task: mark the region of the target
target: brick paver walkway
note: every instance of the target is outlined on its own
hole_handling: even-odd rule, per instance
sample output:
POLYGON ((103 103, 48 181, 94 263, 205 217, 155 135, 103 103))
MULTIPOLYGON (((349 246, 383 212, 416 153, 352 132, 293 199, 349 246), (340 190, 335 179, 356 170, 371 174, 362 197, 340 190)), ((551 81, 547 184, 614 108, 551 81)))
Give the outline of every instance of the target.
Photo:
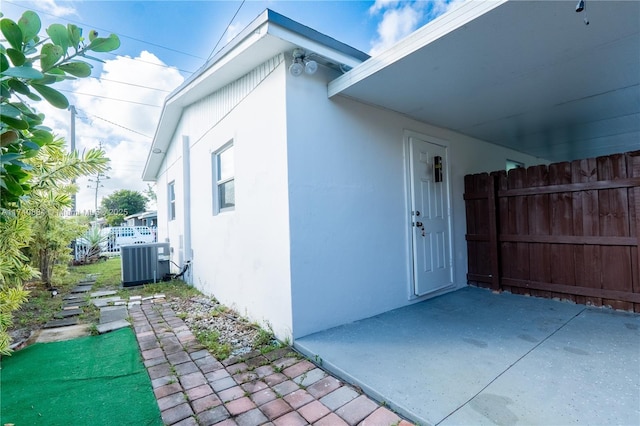
POLYGON ((313 424, 320 426, 365 425, 369 426, 410 425, 395 414, 352 387, 338 380, 288 348, 279 349, 263 355, 258 352, 249 353, 240 358, 230 358, 221 362, 213 357, 196 339, 189 329, 168 305, 148 301, 130 308, 130 314, 145 365, 148 371, 163 420, 166 425, 189 425, 250 426, 266 424, 292 426, 313 424))

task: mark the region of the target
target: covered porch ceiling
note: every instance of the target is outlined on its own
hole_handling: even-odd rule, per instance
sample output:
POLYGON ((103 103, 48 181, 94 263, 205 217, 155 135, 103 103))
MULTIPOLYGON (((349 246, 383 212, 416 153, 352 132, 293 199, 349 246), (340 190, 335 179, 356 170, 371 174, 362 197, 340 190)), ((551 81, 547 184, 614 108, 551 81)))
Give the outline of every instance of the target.
POLYGON ((399 112, 416 119, 552 161, 565 161, 640 149, 640 1, 586 1, 589 26, 584 24, 585 12, 576 13, 576 1, 478 1, 470 0, 420 29, 387 51, 366 61, 329 84, 329 96, 342 95, 399 112))

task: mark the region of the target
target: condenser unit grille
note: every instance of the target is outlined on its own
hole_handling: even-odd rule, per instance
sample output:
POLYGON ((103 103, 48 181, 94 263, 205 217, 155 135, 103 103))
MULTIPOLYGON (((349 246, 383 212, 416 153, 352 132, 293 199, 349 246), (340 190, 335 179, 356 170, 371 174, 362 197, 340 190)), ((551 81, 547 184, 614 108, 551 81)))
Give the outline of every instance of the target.
POLYGON ((148 244, 138 244, 125 246, 121 246, 122 273, 122 283, 123 287, 131 286, 161 281, 169 274, 169 243, 150 243, 148 244))

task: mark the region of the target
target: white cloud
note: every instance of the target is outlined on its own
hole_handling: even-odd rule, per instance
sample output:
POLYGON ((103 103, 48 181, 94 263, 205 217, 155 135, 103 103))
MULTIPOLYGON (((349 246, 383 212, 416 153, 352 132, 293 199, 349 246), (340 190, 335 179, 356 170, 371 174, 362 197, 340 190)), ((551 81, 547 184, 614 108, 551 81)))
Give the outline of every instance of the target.
POLYGON ((411 33, 421 26, 429 22, 452 8, 456 4, 460 3, 465 0, 444 0, 414 1, 378 0, 369 8, 369 13, 373 16, 382 16, 377 28, 377 37, 372 41, 371 56, 376 55, 389 48, 397 42, 411 33))
POLYGON ((65 6, 57 4, 55 0, 39 0, 37 3, 38 7, 49 13, 54 15, 57 17, 61 17, 73 15, 77 15, 76 9, 69 5, 69 2, 65 2, 65 6))
POLYGON ((369 8, 369 13, 371 14, 375 14, 381 10, 397 7, 396 6, 401 2, 397 0, 376 0, 373 5, 369 8))
POLYGON ((242 29, 244 29, 245 25, 237 23, 235 24, 231 23, 229 26, 226 33, 226 38, 225 43, 229 43, 232 39, 238 35, 242 29))
MULTIPOLYGON (((148 186, 141 178, 148 151, 161 111, 161 106, 166 96, 182 82, 183 78, 175 68, 167 68, 154 54, 144 51, 135 58, 120 56, 105 62, 100 73, 93 74, 100 79, 88 78, 75 80, 72 84, 72 89, 77 95, 67 94, 70 101, 77 109, 76 128, 76 147, 79 151, 96 147, 102 142, 107 155, 111 160, 110 178, 102 183, 104 187, 99 188, 98 206, 102 197, 120 189, 143 191, 148 186), (126 100, 137 103, 123 102, 119 100, 126 100), (80 95, 81 92, 92 96, 80 95)), ((46 115, 45 124, 54 129, 54 132, 69 141, 70 112, 56 109, 41 101, 35 106, 46 115)), ((86 179, 78 180, 77 211, 93 211, 95 202, 95 189, 86 188, 89 185, 95 188, 94 184, 86 179)))

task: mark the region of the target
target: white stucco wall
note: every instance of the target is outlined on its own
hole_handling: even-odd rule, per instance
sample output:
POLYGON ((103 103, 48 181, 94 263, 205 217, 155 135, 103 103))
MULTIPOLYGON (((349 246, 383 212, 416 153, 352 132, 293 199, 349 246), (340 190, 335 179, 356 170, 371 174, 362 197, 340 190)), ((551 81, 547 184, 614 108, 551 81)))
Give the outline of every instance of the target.
POLYGON ((506 158, 530 165, 542 162, 531 157, 404 117, 398 114, 341 97, 327 99, 327 81, 334 77, 323 68, 314 76, 291 77, 281 59, 258 73, 261 82, 249 91, 251 79, 229 90, 226 100, 209 97, 185 109, 158 177, 159 241, 169 237, 176 264, 193 257, 192 273, 187 278, 198 288, 253 320, 270 324, 280 338, 300 336, 370 316, 422 300, 414 296, 410 273, 409 223, 405 163, 405 139, 408 131, 435 138, 449 147, 453 232, 452 239, 456 286, 466 286, 465 208, 462 196, 464 174, 504 168, 506 158), (215 215, 213 211, 212 153, 232 140, 235 148, 236 210, 215 215), (182 138, 187 136, 190 149, 191 208, 184 204, 182 138), (176 180, 176 220, 167 220, 167 183, 176 180), (185 241, 184 216, 190 214, 192 256, 180 244, 185 241))
MULTIPOLYGON (((256 73, 257 79, 247 78, 223 97, 210 97, 186 109, 174 136, 171 147, 181 152, 182 136, 189 137, 190 153, 191 207, 192 283, 203 292, 214 296, 224 304, 233 308, 250 319, 272 327, 279 338, 291 337, 292 322, 290 288, 286 138, 284 89, 286 69, 280 58, 256 73), (214 215, 212 198, 215 185, 212 173, 212 155, 231 140, 234 144, 236 209, 214 215)), ((181 208, 177 213, 178 219, 160 227, 160 238, 168 236, 176 254, 186 212, 181 208)), ((174 176, 181 177, 181 158, 158 179, 160 189, 174 176)), ((166 220, 166 188, 158 194, 160 211, 165 210, 159 220, 166 220)), ((175 195, 182 205, 182 193, 175 195)))
POLYGON ((373 107, 342 97, 327 100, 326 77, 320 73, 313 77, 288 78, 287 106, 292 290, 294 337, 301 337, 310 333, 371 316, 421 300, 412 296, 413 288, 410 279, 409 220, 405 171, 405 155, 404 138, 407 130, 434 137, 448 145, 450 167, 453 233, 454 281, 459 288, 465 286, 467 266, 465 234, 465 210, 463 198, 464 174, 504 168, 506 158, 530 165, 541 162, 532 157, 413 120, 390 111, 373 107))

